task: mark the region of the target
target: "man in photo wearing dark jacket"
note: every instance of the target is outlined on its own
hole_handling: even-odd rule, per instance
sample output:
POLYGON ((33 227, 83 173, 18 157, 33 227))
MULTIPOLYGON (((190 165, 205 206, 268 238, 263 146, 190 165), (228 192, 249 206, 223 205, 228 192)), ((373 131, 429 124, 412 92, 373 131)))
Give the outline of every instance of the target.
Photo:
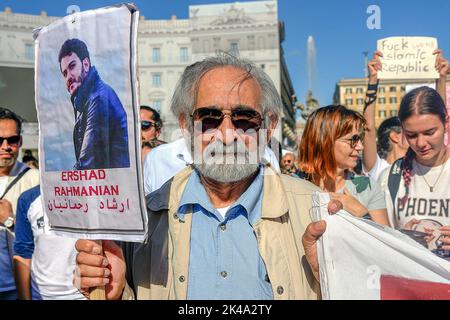
POLYGON ((86 44, 78 39, 68 39, 63 44, 59 53, 60 70, 64 78, 67 89, 70 94, 75 116, 75 123, 73 135, 76 160, 74 168, 79 170, 107 168, 124 168, 130 166, 128 147, 127 116, 122 104, 114 90, 101 79, 95 67, 91 63, 86 44))

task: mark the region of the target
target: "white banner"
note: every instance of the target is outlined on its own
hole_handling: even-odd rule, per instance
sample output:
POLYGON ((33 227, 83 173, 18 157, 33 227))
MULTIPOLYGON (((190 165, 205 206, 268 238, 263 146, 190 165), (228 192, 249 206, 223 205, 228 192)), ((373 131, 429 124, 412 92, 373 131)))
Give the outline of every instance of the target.
POLYGON ((140 135, 136 69, 136 46, 138 14, 134 5, 124 5, 77 13, 65 17, 35 32, 36 51, 35 80, 36 103, 39 123, 39 154, 41 166, 41 193, 46 214, 49 218, 51 229, 59 234, 80 238, 143 241, 147 230, 147 218, 143 189, 140 153, 140 135))
POLYGON ((436 56, 432 54, 438 47, 437 38, 425 37, 389 37, 377 41, 377 50, 382 52, 383 56, 381 59, 382 65, 382 70, 378 72, 378 79, 435 79, 439 77, 438 73, 435 69, 435 62, 436 56))
POLYGON ((327 209, 329 198, 328 193, 315 193, 313 197, 313 221, 325 220, 327 224, 326 230, 318 243, 318 253, 320 272, 321 293, 324 299, 376 300, 385 299, 450 299, 450 262, 436 255, 406 235, 397 230, 379 225, 367 219, 357 218, 342 210, 334 215, 329 215, 327 209))

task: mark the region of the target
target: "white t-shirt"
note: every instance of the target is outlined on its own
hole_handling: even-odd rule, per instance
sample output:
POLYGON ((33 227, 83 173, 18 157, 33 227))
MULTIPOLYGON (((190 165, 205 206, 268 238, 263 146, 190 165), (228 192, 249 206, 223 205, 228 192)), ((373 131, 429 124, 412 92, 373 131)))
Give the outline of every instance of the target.
POLYGON ((73 286, 73 274, 75 269, 76 261, 75 238, 68 238, 54 235, 50 230, 48 219, 43 210, 40 196, 36 187, 23 194, 23 203, 19 205, 16 227, 15 255, 30 259, 26 254, 33 249, 31 260, 31 283, 33 299, 54 300, 83 300, 87 299, 73 286), (29 239, 33 239, 34 248, 30 248, 29 239))
POLYGON ((1 176, 0 179, 0 196, 3 195, 4 192, 8 184, 8 176, 1 176))
POLYGON ((368 171, 363 167, 363 173, 374 180, 379 182, 378 180, 380 175, 386 168, 390 167, 389 163, 384 159, 380 158, 377 153, 377 159, 375 164, 371 170, 369 171, 368 171))
POLYGON ((220 208, 216 208, 218 212, 219 212, 223 219, 224 218, 225 220, 225 216, 228 210, 231 206, 227 206, 227 207, 220 208))
POLYGON ((401 178, 398 192, 395 200, 396 206, 394 210, 388 186, 388 179, 390 167, 383 171, 379 180, 382 188, 385 192, 386 201, 388 214, 391 225, 398 228, 403 228, 405 224, 414 218, 418 220, 425 220, 433 221, 435 225, 450 226, 450 218, 449 214, 450 206, 450 158, 444 164, 436 167, 429 167, 418 164, 414 159, 408 200, 404 206, 401 205, 401 200, 405 194, 405 189, 403 175, 401 178), (424 177, 430 186, 435 186, 432 193, 430 188, 425 181, 424 177))

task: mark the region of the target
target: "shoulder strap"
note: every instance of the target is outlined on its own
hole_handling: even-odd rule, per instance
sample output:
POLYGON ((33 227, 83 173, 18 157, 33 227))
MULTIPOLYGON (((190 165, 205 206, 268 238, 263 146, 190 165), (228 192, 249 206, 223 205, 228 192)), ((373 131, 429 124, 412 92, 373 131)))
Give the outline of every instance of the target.
POLYGON ((1 199, 5 198, 4 197, 11 188, 27 173, 30 169, 31 168, 27 167, 14 178, 6 188, 3 194, 0 198, 1 199))
POLYGON ((402 175, 402 166, 404 158, 400 158, 395 161, 391 167, 388 178, 388 186, 391 197, 394 210, 395 210, 396 205, 395 204, 395 199, 397 195, 402 175))

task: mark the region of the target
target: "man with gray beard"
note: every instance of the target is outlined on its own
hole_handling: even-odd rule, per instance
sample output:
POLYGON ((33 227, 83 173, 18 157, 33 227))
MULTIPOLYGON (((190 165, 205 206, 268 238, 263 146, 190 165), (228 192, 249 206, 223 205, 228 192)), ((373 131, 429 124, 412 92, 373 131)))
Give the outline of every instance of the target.
MULTIPOLYGON (((120 247, 112 241, 103 241, 104 257, 98 244, 89 240, 78 240, 75 247, 79 251, 74 282, 87 297, 91 287, 106 285, 106 299, 259 299, 317 299, 319 295, 315 242, 325 228, 320 225, 310 225, 311 192, 321 191, 314 185, 306 181, 275 173, 270 167, 263 164, 261 154, 272 135, 280 115, 282 103, 275 87, 264 71, 250 62, 224 54, 217 57, 211 57, 187 67, 178 83, 173 96, 171 109, 178 118, 193 159, 193 164, 177 174, 160 188, 147 196, 149 223, 148 239, 144 244, 122 243, 120 247)), ((332 202, 328 210, 335 212, 340 208, 332 202)))
POLYGON ((39 172, 35 169, 30 169, 24 164, 17 160, 20 148, 22 144, 21 129, 22 119, 12 111, 6 108, 0 108, 0 300, 15 300, 17 297, 15 283, 13 273, 12 257, 13 253, 14 229, 17 204, 17 201, 21 193, 39 184, 39 172))

